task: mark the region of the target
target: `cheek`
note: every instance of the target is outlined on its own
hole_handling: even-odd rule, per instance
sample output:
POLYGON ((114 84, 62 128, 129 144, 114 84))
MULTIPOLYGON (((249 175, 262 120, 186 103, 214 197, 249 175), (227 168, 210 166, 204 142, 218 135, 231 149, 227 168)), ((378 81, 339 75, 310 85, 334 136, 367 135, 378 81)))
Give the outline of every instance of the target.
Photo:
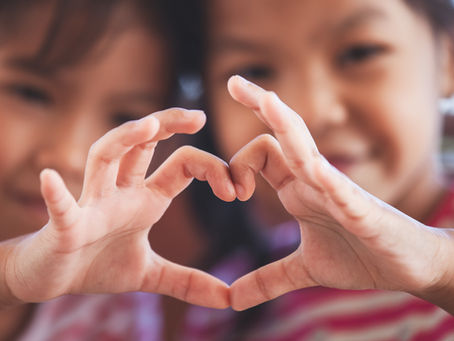
POLYGON ((268 131, 266 126, 261 123, 254 113, 250 110, 233 101, 227 93, 223 96, 212 96, 212 124, 214 131, 214 136, 217 142, 223 157, 228 160, 241 148, 257 136, 268 131))
POLYGON ((361 108, 367 114, 363 117, 367 130, 367 135, 371 137, 379 156, 373 164, 373 168, 369 168, 364 174, 360 174, 361 184, 375 195, 388 202, 393 204, 410 186, 426 176, 427 162, 432 162, 431 158, 436 151, 438 139, 438 115, 435 111, 433 103, 428 96, 421 96, 421 90, 408 86, 392 91, 372 91, 374 96, 364 97, 368 99, 363 102, 361 108))
POLYGON ((19 122, 2 117, 0 120, 0 182, 5 182, 5 177, 20 166, 28 156, 36 141, 33 141, 33 135, 37 130, 30 127, 19 122))

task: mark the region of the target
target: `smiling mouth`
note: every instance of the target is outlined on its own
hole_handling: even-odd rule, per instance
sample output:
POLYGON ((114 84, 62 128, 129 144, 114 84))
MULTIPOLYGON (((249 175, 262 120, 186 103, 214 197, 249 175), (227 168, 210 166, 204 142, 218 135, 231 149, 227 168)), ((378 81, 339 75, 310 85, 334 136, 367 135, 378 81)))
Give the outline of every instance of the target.
POLYGON ((21 193, 14 193, 12 196, 14 200, 21 208, 25 210, 26 214, 29 214, 33 216, 37 219, 48 219, 47 207, 44 200, 41 196, 30 195, 21 193))
POLYGON ((340 171, 344 173, 348 173, 352 168, 364 162, 367 159, 364 157, 359 157, 337 156, 329 156, 325 158, 327 159, 327 161, 334 167, 340 171))

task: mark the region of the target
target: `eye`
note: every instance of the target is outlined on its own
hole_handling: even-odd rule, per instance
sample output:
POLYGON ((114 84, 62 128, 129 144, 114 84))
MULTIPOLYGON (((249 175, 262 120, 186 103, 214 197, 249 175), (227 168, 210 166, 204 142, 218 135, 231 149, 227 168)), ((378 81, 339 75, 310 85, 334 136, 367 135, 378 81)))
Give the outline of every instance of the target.
POLYGON ((252 66, 241 67, 243 68, 238 68, 235 73, 245 78, 254 81, 258 81, 256 82, 267 80, 274 76, 274 72, 271 67, 270 67, 263 65, 250 65, 252 66))
POLYGON ((142 115, 132 111, 131 112, 125 111, 117 111, 112 115, 111 120, 113 126, 118 126, 122 124, 132 120, 136 120, 144 116, 142 113, 142 115))
POLYGON ((53 102, 51 95, 47 91, 42 88, 38 86, 26 84, 11 84, 6 87, 10 93, 22 100, 30 103, 42 105, 47 105, 53 102))
POLYGON ((344 66, 350 66, 348 65, 363 63, 385 52, 385 47, 377 45, 370 45, 364 44, 366 45, 356 45, 349 48, 344 51, 338 56, 337 61, 339 65, 344 66))

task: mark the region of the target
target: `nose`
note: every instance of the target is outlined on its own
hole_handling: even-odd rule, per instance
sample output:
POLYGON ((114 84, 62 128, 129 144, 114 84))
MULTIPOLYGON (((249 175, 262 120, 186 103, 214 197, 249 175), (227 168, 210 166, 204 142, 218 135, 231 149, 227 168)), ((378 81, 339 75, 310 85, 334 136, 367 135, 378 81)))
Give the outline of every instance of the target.
POLYGON ((309 70, 291 74, 292 81, 283 82, 288 84, 284 93, 288 95, 283 95, 285 101, 296 111, 300 114, 313 134, 318 134, 329 128, 342 125, 346 123, 348 119, 348 114, 347 107, 336 80, 325 70, 321 67, 313 67, 309 70))
POLYGON ((96 139, 93 129, 87 121, 85 117, 79 117, 76 115, 68 115, 57 119, 43 129, 42 134, 41 144, 36 147, 36 152, 34 158, 37 169, 52 168, 58 171, 63 177, 79 181, 82 179, 85 164, 88 150, 91 144, 96 139))

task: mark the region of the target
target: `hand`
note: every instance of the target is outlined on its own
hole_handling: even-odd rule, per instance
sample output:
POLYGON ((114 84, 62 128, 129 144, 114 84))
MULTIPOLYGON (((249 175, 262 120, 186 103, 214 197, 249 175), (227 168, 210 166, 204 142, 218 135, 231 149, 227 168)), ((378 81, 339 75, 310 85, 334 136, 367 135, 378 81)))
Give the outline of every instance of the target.
POLYGON ((231 302, 234 309, 243 310, 293 290, 318 285, 343 289, 382 289, 408 291, 422 296, 449 283, 453 284, 453 244, 452 231, 427 227, 396 210, 364 191, 328 163, 319 152, 302 118, 283 103, 276 95, 238 77, 233 77, 229 82, 229 90, 234 99, 253 110, 257 115, 273 132, 276 136, 266 135, 260 136, 248 144, 233 157, 230 163, 231 172, 240 200, 248 200, 255 190, 255 174, 260 173, 277 192, 286 210, 295 217, 301 229, 301 244, 295 252, 283 259, 263 267, 237 280, 231 287, 231 302))
MULTIPOLYGON (((213 156, 191 147, 183 147, 170 156, 153 174, 145 178, 157 141, 168 138, 175 133, 194 133, 204 125, 205 117, 202 112, 179 109, 169 109, 123 125, 109 132, 93 145, 88 156, 82 193, 78 203, 70 194, 59 175, 53 170, 44 170, 41 174, 41 190, 47 206, 50 218, 48 224, 36 233, 20 239, 9 252, 6 264, 6 282, 12 294, 20 300, 28 302, 39 302, 65 294, 92 293, 117 293, 133 291, 144 291, 169 295, 191 303, 223 309, 229 305, 229 292, 226 284, 201 271, 185 267, 169 262, 153 252, 149 245, 148 234, 153 224, 159 220, 173 199, 195 178, 208 181, 215 194, 220 198, 229 201, 234 200, 236 195, 226 163, 213 156)), ((174 235, 178 239, 178 231, 168 231, 174 235)))

